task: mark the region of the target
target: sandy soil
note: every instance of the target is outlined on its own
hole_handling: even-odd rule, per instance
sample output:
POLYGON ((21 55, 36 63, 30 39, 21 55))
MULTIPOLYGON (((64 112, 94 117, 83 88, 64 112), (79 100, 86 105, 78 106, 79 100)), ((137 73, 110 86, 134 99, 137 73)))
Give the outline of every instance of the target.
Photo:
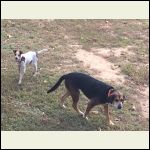
MULTIPOLYGON (((82 62, 84 67, 88 70, 92 71, 95 73, 95 77, 99 77, 107 81, 115 82, 117 84, 124 84, 125 80, 126 80, 125 75, 121 74, 120 72, 120 68, 116 66, 112 63, 107 60, 106 57, 109 57, 112 52, 116 57, 118 57, 123 53, 128 53, 128 55, 134 55, 134 53, 128 50, 132 47, 130 46, 129 46, 125 48, 114 48, 110 50, 111 49, 96 49, 94 48, 89 52, 83 49, 82 48, 81 46, 76 44, 77 45, 71 45, 72 48, 76 49, 76 53, 75 56, 78 60, 82 62)), ((149 118, 149 87, 143 87, 139 92, 140 93, 132 98, 136 99, 140 104, 141 108, 143 117, 148 118, 149 118)))

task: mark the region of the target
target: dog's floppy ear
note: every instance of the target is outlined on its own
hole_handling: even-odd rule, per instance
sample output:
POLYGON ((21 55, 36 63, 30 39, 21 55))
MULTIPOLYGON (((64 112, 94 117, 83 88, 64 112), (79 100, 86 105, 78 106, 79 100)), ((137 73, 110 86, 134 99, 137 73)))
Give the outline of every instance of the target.
POLYGON ((18 50, 13 50, 13 53, 16 54, 16 51, 18 50))
POLYGON ((19 51, 20 56, 22 54, 24 53, 21 51, 19 51))
POLYGON ((112 95, 107 98, 107 102, 112 104, 116 96, 117 95, 112 95))
POLYGON ((108 96, 109 98, 112 94, 113 96, 113 92, 116 90, 114 89, 110 89, 108 92, 108 96))
POLYGON ((115 100, 116 95, 114 94, 115 90, 116 89, 110 89, 108 92, 107 102, 109 103, 113 103, 114 98, 115 100))

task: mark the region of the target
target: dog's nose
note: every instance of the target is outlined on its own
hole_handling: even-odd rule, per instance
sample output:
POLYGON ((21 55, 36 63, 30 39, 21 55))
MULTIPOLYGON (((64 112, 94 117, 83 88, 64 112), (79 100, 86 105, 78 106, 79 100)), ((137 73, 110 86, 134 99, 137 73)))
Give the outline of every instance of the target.
POLYGON ((122 107, 120 103, 118 106, 118 109, 121 109, 122 107))

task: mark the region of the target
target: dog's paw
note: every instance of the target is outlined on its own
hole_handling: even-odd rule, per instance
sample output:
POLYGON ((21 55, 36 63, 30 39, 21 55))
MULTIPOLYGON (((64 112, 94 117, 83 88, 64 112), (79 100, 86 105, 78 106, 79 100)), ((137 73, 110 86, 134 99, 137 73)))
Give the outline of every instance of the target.
POLYGON ((89 119, 87 118, 89 117, 85 116, 85 114, 82 114, 82 117, 87 120, 89 119))
POLYGON ((40 72, 36 71, 38 72, 34 72, 33 77, 34 77, 40 74, 40 72))
POLYGON ((87 120, 89 120, 89 118, 87 117, 83 117, 87 120))
POLYGON ((18 82, 18 85, 21 85, 21 82, 18 82))
POLYGON ((109 124, 110 126, 114 126, 115 125, 110 119, 109 124))
POLYGON ((64 105, 61 106, 65 109, 68 108, 64 105))
POLYGON ((68 108, 63 104, 60 104, 60 107, 64 109, 68 108))
POLYGON ((37 76, 37 73, 35 73, 34 72, 33 77, 37 76))

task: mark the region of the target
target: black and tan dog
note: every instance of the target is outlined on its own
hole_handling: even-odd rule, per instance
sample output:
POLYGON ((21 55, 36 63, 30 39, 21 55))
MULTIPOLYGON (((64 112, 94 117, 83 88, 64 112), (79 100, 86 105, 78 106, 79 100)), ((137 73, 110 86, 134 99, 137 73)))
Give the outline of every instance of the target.
POLYGON ((109 125, 114 125, 110 118, 108 106, 109 103, 114 105, 116 108, 121 109, 123 106, 124 96, 122 95, 116 90, 111 86, 88 75, 81 73, 74 72, 62 76, 52 88, 48 89, 47 93, 51 92, 55 90, 56 90, 63 80, 65 80, 65 86, 67 90, 67 91, 61 99, 61 105, 65 108, 64 102, 67 97, 70 96, 71 96, 73 101, 73 105, 72 105, 75 110, 85 118, 87 118, 87 116, 92 108, 97 105, 102 104, 104 107, 105 112, 108 122, 109 125), (77 104, 79 100, 79 96, 80 92, 79 90, 81 90, 90 101, 89 102, 86 109, 85 113, 82 112, 78 109, 77 104))

